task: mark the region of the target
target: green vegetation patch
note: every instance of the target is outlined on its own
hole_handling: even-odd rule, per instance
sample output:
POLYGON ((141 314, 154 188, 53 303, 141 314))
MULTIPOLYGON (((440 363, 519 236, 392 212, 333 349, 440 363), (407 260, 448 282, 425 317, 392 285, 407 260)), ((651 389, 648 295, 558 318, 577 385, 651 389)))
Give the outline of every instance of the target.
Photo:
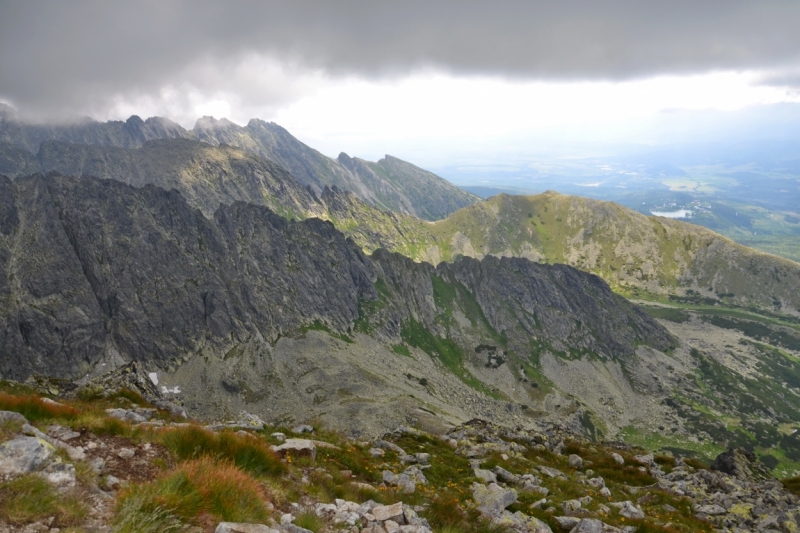
POLYGON ((0 482, 0 519, 13 525, 26 524, 35 521, 55 517, 52 527, 66 527, 74 525, 83 520, 88 514, 88 510, 80 495, 72 492, 62 495, 45 479, 36 475, 28 475, 10 481, 0 482))
POLYGON ((496 399, 501 398, 498 394, 488 388, 468 371, 464 366, 465 355, 459 346, 452 340, 439 338, 432 334, 422 325, 411 318, 404 323, 401 330, 401 338, 407 345, 421 349, 432 357, 437 359, 449 370, 465 383, 475 389, 496 399))

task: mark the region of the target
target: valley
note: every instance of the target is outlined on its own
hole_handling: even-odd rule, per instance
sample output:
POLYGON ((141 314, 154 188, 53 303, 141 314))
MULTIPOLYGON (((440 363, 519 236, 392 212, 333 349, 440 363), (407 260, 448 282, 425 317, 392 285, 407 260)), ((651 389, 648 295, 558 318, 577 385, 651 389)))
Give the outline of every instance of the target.
MULTIPOLYGON (((245 129, 225 121, 200 120, 192 132, 172 127, 163 119, 130 120, 104 132, 100 123, 68 131, 26 133, 15 147, 7 127, 0 165, 15 179, 3 181, 0 291, 4 302, 3 377, 24 380, 37 373, 84 381, 132 360, 140 361, 195 416, 224 419, 246 409, 277 425, 319 420, 349 435, 375 436, 406 422, 436 433, 475 417, 528 428, 557 423, 596 440, 621 439, 653 449, 709 461, 728 446, 747 446, 777 477, 799 476, 800 369, 800 264, 742 246, 710 230, 678 220, 646 216, 617 204, 551 192, 532 196, 499 195, 483 201, 457 196, 425 221, 387 196, 374 196, 377 176, 409 189, 396 198, 450 193, 445 180, 388 156, 376 164, 341 156, 336 164, 275 126, 254 121, 245 129), (337 180, 343 167, 358 186, 337 180), (320 178, 295 179, 303 171, 320 178)), ((692 209, 698 217, 721 209, 701 203, 661 203, 652 209, 692 209)))

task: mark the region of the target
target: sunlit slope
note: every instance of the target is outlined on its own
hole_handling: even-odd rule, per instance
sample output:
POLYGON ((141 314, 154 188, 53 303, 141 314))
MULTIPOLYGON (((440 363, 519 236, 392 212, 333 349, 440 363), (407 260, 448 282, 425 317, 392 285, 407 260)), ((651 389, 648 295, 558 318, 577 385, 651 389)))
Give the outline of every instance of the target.
POLYGON ((447 261, 462 256, 482 257, 486 255, 519 256, 550 263, 565 263, 599 275, 616 289, 633 293, 644 291, 657 294, 709 298, 740 305, 756 304, 795 313, 800 307, 800 264, 745 247, 702 227, 669 219, 645 216, 614 203, 547 192, 536 196, 500 195, 461 210, 431 226, 436 243, 426 254, 447 261))

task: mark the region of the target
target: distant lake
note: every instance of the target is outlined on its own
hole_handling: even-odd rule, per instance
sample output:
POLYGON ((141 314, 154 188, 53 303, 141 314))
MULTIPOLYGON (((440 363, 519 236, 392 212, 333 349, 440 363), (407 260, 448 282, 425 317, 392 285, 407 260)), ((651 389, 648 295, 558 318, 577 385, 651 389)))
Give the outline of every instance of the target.
POLYGON ((675 211, 651 211, 651 215, 677 219, 680 218, 687 218, 691 216, 692 212, 691 210, 682 209, 675 211))

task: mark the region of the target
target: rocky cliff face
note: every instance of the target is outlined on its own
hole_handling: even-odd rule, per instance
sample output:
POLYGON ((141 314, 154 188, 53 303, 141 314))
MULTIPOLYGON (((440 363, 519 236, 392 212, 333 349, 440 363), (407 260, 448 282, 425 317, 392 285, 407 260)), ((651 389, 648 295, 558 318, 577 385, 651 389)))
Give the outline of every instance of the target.
POLYGON ((49 141, 100 147, 141 148, 149 141, 160 139, 192 139, 215 146, 226 145, 237 147, 284 167, 303 185, 320 194, 328 186, 351 192, 369 204, 399 213, 408 213, 430 221, 443 218, 454 211, 477 201, 477 197, 458 188, 438 176, 395 158, 388 157, 375 164, 357 160, 367 166, 357 168, 329 158, 302 143, 278 125, 254 119, 243 128, 225 119, 217 120, 209 116, 199 119, 192 130, 186 130, 167 119, 155 117, 144 120, 134 115, 126 121, 97 122, 89 119, 79 123, 60 125, 33 125, 18 120, 12 110, 6 106, 0 114, 0 166, 8 176, 31 174, 29 155, 13 152, 12 148, 25 150, 31 154, 39 154, 39 171, 61 170, 62 160, 53 160, 52 145, 48 154, 40 154, 40 147, 49 141))
POLYGON ((221 206, 210 220, 188 205, 179 193, 148 185, 138 189, 110 180, 39 175, 0 183, 0 292, 2 319, 0 374, 19 380, 33 373, 75 378, 135 359, 194 391, 192 406, 201 411, 221 405, 215 398, 227 394, 244 403, 262 402, 278 389, 294 403, 293 412, 314 405, 314 400, 296 396, 314 388, 318 403, 341 406, 346 383, 359 391, 398 365, 387 360, 387 369, 371 368, 372 378, 358 377, 371 362, 363 347, 386 353, 393 345, 410 354, 408 373, 420 371, 412 358, 428 358, 430 380, 441 379, 441 391, 425 393, 445 412, 454 408, 453 399, 470 393, 488 409, 504 409, 505 401, 530 404, 537 399, 521 386, 525 367, 537 364, 529 343, 531 334, 540 340, 538 346, 555 351, 583 350, 611 360, 630 360, 641 343, 663 350, 674 343, 663 327, 617 296, 599 279, 568 267, 536 265, 521 259, 467 259, 437 268, 382 251, 370 259, 330 223, 315 219, 289 222, 263 207, 240 203, 221 206), (305 365, 344 373, 339 381, 296 389, 291 382, 308 378, 295 373, 305 365), (320 350, 318 343, 325 339, 346 339, 347 363, 333 350, 320 350), (242 377, 244 364, 258 369, 242 377), (328 333, 306 338, 309 329, 328 333))

